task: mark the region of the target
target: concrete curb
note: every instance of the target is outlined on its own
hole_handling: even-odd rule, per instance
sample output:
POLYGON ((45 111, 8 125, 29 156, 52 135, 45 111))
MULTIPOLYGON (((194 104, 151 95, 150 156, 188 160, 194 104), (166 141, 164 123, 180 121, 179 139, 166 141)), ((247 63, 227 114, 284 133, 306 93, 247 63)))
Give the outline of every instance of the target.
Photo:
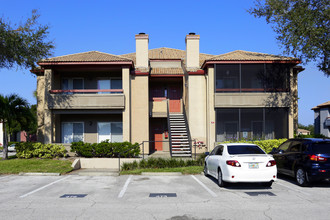
POLYGON ((59 176, 62 174, 58 173, 36 173, 38 172, 32 173, 28 173, 20 172, 19 175, 22 176, 59 176))
POLYGON ((152 176, 180 176, 183 174, 180 172, 142 172, 141 175, 152 176))

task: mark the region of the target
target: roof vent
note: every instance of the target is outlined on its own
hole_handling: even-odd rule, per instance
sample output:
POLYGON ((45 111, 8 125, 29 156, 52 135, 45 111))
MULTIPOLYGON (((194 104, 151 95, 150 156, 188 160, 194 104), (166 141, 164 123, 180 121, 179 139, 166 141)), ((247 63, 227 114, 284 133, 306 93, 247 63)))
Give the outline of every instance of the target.
POLYGON ((138 34, 140 35, 144 35, 146 34, 142 32, 140 33, 138 34))
POLYGON ((194 32, 190 32, 189 35, 195 35, 195 33, 194 32))

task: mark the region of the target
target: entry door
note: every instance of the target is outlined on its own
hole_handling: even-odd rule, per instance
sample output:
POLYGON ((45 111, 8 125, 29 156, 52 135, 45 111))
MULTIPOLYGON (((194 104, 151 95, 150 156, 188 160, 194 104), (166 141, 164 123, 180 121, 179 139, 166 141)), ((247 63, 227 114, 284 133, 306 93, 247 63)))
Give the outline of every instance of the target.
POLYGON ((181 94, 181 90, 179 86, 172 86, 170 87, 169 88, 169 92, 168 90, 169 96, 169 111, 172 112, 181 112, 181 100, 180 102, 181 94))
POLYGON ((153 141, 155 141, 153 145, 155 151, 162 151, 163 149, 163 133, 164 131, 162 123, 157 121, 158 122, 154 122, 152 128, 152 133, 153 141))
POLYGON ((154 138, 155 142, 156 140, 154 147, 155 145, 155 151, 162 151, 163 149, 163 143, 161 142, 156 142, 159 141, 163 141, 163 134, 161 130, 159 129, 155 129, 154 138))

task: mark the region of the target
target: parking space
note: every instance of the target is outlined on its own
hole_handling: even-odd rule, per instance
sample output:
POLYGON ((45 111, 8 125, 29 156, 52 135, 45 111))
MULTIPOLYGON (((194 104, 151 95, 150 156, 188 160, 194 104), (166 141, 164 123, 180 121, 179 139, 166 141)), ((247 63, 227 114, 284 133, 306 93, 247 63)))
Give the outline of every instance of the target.
POLYGON ((327 219, 330 212, 327 208, 330 204, 330 183, 326 182, 303 188, 296 185, 289 179, 281 178, 270 188, 265 188, 258 184, 232 184, 225 188, 219 188, 213 178, 201 175, 169 176, 79 176, 75 175, 57 176, 24 176, 9 175, 0 177, 0 204, 2 208, 1 218, 22 219, 60 218, 65 219, 79 218, 98 219, 178 219, 182 218, 189 219, 245 219, 249 218, 262 219, 313 218, 317 213, 318 219, 327 219))

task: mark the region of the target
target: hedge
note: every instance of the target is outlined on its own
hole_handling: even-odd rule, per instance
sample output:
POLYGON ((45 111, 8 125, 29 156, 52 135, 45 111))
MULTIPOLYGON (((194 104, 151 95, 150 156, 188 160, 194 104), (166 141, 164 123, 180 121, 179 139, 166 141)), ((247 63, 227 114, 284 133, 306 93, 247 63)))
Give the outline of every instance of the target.
POLYGON ((177 167, 198 166, 203 166, 205 157, 204 153, 196 160, 191 159, 185 160, 181 159, 169 158, 166 159, 162 158, 152 158, 144 159, 139 162, 135 161, 131 163, 123 163, 121 167, 122 170, 127 170, 142 169, 151 168, 155 169, 162 168, 173 168, 177 167))
POLYGON ((285 139, 279 139, 263 140, 247 141, 248 140, 231 141, 227 141, 218 143, 218 144, 225 143, 234 143, 232 142, 239 143, 248 143, 255 144, 262 148, 266 153, 268 153, 274 148, 275 148, 279 147, 282 143, 286 141, 287 139, 283 138, 285 139))
POLYGON ((24 159, 33 158, 38 158, 49 159, 62 157, 66 156, 67 151, 63 145, 49 144, 44 144, 36 142, 23 142, 19 143, 16 143, 15 146, 16 152, 16 156, 19 158, 26 158, 24 159))
POLYGON ((138 143, 133 144, 129 142, 127 142, 111 143, 107 141, 99 143, 85 143, 81 141, 79 142, 73 142, 71 145, 71 152, 75 152, 79 157, 85 157, 89 158, 94 157, 117 158, 118 158, 120 153, 120 157, 125 158, 138 157, 140 153, 140 148, 138 143))

